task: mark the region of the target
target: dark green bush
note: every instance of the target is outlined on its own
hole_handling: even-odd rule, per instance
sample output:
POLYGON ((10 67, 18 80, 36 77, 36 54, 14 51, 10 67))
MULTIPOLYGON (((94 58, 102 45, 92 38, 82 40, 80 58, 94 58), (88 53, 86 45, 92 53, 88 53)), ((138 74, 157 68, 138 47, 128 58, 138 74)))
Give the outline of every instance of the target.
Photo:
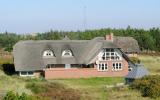
POLYGON ((8 64, 4 64, 2 65, 4 73, 8 75, 13 75, 17 74, 15 70, 15 68, 14 64, 6 63, 8 64))
POLYGON ((17 93, 12 92, 14 91, 11 91, 7 92, 8 93, 4 96, 3 100, 34 100, 31 98, 33 97, 28 95, 24 93, 23 93, 20 95, 17 93))
POLYGON ((11 91, 7 92, 8 93, 4 96, 3 100, 16 100, 17 99, 17 95, 15 95, 15 93, 11 91))
POLYGON ((156 98, 160 97, 160 76, 158 75, 153 75, 151 76, 147 76, 141 79, 138 79, 133 82, 130 87, 133 89, 135 89, 140 90, 140 91, 142 94, 142 96, 148 96, 146 97, 156 98))

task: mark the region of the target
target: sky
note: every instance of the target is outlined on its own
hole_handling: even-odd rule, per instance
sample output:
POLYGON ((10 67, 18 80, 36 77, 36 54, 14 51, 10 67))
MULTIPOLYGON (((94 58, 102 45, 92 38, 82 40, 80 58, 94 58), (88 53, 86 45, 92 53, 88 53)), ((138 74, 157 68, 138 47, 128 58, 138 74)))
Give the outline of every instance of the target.
POLYGON ((154 27, 160 27, 160 0, 0 0, 0 32, 6 32, 4 31, 12 32, 20 34, 22 33, 26 33, 45 32, 50 30, 67 31, 73 31, 89 29, 111 28, 125 28, 129 25, 134 28, 141 28, 148 29, 154 27))

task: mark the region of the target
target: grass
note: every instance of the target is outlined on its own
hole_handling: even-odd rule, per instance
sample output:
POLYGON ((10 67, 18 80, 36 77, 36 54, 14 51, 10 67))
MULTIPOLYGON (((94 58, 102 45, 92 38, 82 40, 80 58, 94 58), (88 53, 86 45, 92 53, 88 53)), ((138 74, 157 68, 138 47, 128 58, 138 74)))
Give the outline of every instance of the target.
MULTIPOLYGON (((139 100, 152 100, 152 99, 144 97, 142 97, 140 93, 137 91, 128 89, 127 87, 120 89, 109 89, 109 90, 104 86, 109 85, 113 85, 117 83, 121 83, 124 82, 124 79, 120 77, 113 78, 111 77, 103 78, 105 77, 97 77, 95 78, 89 78, 71 79, 65 79, 49 80, 49 81, 61 84, 67 88, 71 88, 80 91, 80 95, 82 96, 81 100, 139 100)), ((28 89, 25 87, 28 82, 34 81, 34 79, 27 79, 21 78, 15 75, 11 76, 6 75, 1 69, 0 71, 0 93, 4 91, 8 91, 12 90, 16 92, 20 93, 24 92, 28 94, 33 94, 30 89, 28 89)), ((140 54, 139 59, 140 59, 142 64, 148 69, 151 74, 159 74, 160 72, 160 57, 157 56, 141 55, 140 54)), ((13 63, 13 59, 11 55, 10 57, 0 57, 0 65, 9 63, 13 63)), ((36 80, 35 82, 37 82, 36 80)))
POLYGON ((105 91, 105 86, 108 85, 112 85, 117 83, 121 83, 124 82, 124 79, 120 77, 113 77, 115 78, 109 77, 98 77, 94 78, 88 78, 72 79, 65 79, 53 80, 49 80, 52 81, 66 85, 66 86, 71 88, 80 90, 82 95, 82 100, 106 100, 108 95, 108 93, 109 92, 105 91))
POLYGON ((0 70, 1 68, 0 73, 0 92, 2 93, 7 91, 11 91, 9 90, 14 91, 20 93, 24 92, 30 94, 31 94, 31 91, 30 90, 25 88, 26 82, 24 81, 26 80, 16 75, 11 75, 13 76, 7 75, 6 76, 6 72, 5 74, 3 70, 3 65, 6 64, 13 64, 13 59, 12 55, 8 55, 6 56, 0 56, 0 70))
POLYGON ((108 90, 109 94, 108 96, 108 100, 155 100, 148 97, 142 97, 140 92, 136 90, 132 90, 127 87, 125 87, 121 89, 116 89, 108 90))
POLYGON ((139 55, 139 60, 140 58, 142 65, 143 63, 145 67, 149 70, 150 74, 159 74, 160 72, 160 56, 153 56, 145 55, 141 55, 140 57, 139 55))
POLYGON ((8 56, 9 55, 2 57, 1 55, 0 58, 0 96, 4 94, 5 92, 13 90, 11 91, 13 91, 17 92, 21 94, 23 92, 30 94, 31 94, 31 92, 28 88, 27 90, 25 86, 26 85, 26 81, 22 78, 18 77, 20 76, 15 75, 9 76, 11 75, 6 75, 3 70, 3 64, 13 64, 13 58, 12 56, 8 56))
POLYGON ((126 86, 122 88, 109 88, 111 89, 106 88, 106 85, 115 85, 113 84, 124 82, 124 79, 120 77, 113 77, 115 78, 109 77, 99 77, 97 78, 89 78, 73 79, 63 79, 53 80, 49 80, 52 82, 56 82, 62 84, 67 87, 74 88, 72 89, 77 89, 81 91, 82 99, 83 100, 139 100, 153 100, 153 99, 146 97, 142 97, 140 92, 135 90, 132 90, 130 89, 126 86))
POLYGON ((0 74, 1 72, 0 77, 0 92, 3 92, 1 93, 12 90, 13 91, 20 93, 24 92, 30 94, 31 94, 31 91, 30 90, 25 88, 26 82, 25 83, 24 79, 20 78, 17 76, 9 76, 5 75, 0 69, 0 74))
MULTIPOLYGON (((36 95, 40 97, 44 97, 49 99, 50 100, 80 100, 81 96, 79 90, 74 89, 66 87, 65 86, 65 85, 54 82, 42 81, 38 81, 34 82, 30 82, 25 86, 30 89, 32 89, 30 90, 34 93, 34 97, 36 95)), ((44 100, 46 100, 45 98, 44 100)))

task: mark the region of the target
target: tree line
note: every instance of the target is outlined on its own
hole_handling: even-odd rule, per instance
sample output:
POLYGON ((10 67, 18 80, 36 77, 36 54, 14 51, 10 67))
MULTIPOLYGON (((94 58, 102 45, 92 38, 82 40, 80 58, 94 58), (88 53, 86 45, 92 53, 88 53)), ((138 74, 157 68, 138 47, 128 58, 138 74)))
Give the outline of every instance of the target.
POLYGON ((143 29, 141 29, 131 28, 129 25, 126 29, 122 29, 108 28, 99 29, 95 30, 77 31, 68 31, 70 32, 62 31, 55 31, 51 30, 47 32, 41 33, 36 33, 36 35, 35 36, 31 35, 27 35, 12 33, 5 32, 0 34, 0 47, 5 49, 7 51, 12 51, 13 47, 13 45, 17 42, 21 40, 60 40, 64 38, 67 35, 70 39, 75 40, 89 40, 94 38, 95 37, 103 37, 107 34, 114 33, 115 36, 130 36, 136 39, 138 42, 141 50, 147 50, 156 51, 160 51, 160 29, 158 28, 152 28, 147 30, 143 29))

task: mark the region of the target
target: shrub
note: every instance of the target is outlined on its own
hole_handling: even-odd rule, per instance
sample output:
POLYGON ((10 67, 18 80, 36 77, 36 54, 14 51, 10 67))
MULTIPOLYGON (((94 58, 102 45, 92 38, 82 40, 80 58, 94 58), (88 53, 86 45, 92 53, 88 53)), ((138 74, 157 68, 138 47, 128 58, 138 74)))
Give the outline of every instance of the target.
POLYGON ((135 63, 140 63, 140 59, 136 57, 130 57, 130 60, 135 63))
POLYGON ((4 73, 8 75, 13 75, 17 74, 15 70, 14 64, 12 64, 6 63, 8 64, 4 64, 2 65, 4 73))
POLYGON ((32 97, 24 93, 22 93, 18 98, 18 100, 31 100, 32 97))
POLYGON ((8 93, 4 96, 3 100, 34 100, 31 98, 33 97, 28 95, 24 93, 23 93, 20 95, 17 93, 12 92, 14 91, 11 91, 7 92, 8 93))
POLYGON ((79 91, 69 88, 64 87, 64 85, 57 83, 49 82, 45 81, 47 82, 31 82, 26 85, 26 88, 30 89, 33 93, 39 97, 40 97, 56 100, 80 100, 80 95, 79 91))
POLYGON ((15 93, 11 91, 7 92, 8 93, 4 96, 3 100, 16 100, 17 99, 17 95, 15 95, 15 93))
POLYGON ((133 82, 130 87, 133 89, 135 89, 140 90, 140 91, 142 94, 142 96, 147 96, 152 98, 156 98, 160 97, 160 76, 158 75, 155 75, 151 76, 147 76, 141 79, 138 79, 133 82))
POLYGON ((36 82, 38 83, 32 82, 30 84, 29 82, 26 86, 26 88, 30 89, 32 92, 38 94, 36 93, 46 92, 48 90, 44 87, 45 86, 41 84, 43 83, 36 82))

